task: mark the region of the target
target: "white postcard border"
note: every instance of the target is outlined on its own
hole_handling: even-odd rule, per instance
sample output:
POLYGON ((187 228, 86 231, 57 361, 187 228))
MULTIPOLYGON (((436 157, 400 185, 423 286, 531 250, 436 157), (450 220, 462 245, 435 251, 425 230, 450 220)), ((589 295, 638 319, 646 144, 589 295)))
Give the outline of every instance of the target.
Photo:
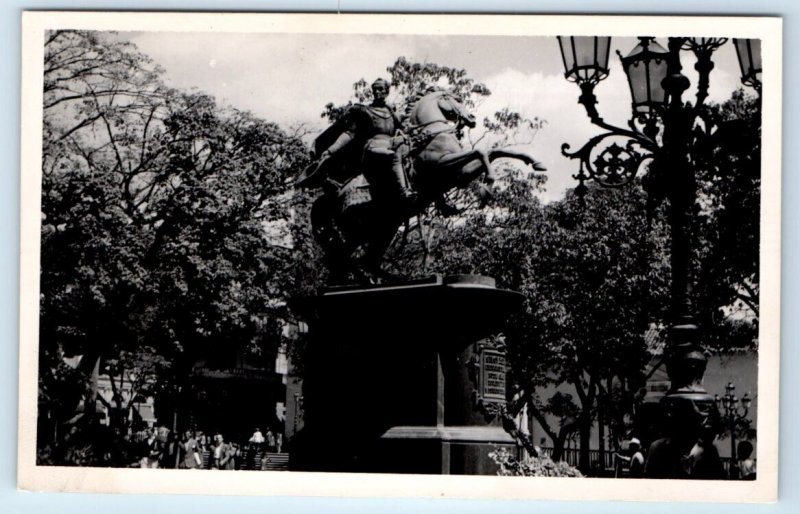
POLYGON ((630 16, 474 15, 258 14, 104 12, 27 12, 23 14, 21 137, 20 345, 18 487, 25 490, 91 492, 409 498, 436 498, 683 501, 716 502, 761 502, 777 500, 780 339, 781 99, 782 19, 774 17, 630 16), (61 29, 307 33, 311 32, 344 33, 466 35, 513 35, 604 34, 617 36, 656 35, 708 36, 710 30, 720 35, 762 39, 764 74, 763 95, 761 237, 761 312, 759 358, 759 477, 755 482, 714 482, 671 480, 637 480, 635 489, 629 480, 507 477, 383 475, 283 472, 155 470, 51 467, 35 465, 36 441, 40 233, 43 40, 45 29, 61 29))

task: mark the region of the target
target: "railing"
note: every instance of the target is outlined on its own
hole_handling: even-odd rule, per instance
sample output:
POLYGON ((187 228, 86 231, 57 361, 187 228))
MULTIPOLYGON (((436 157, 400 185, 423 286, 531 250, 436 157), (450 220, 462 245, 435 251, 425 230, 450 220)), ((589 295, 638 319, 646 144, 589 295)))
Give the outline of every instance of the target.
POLYGON ((289 453, 275 453, 271 452, 257 451, 253 454, 249 454, 245 451, 239 464, 239 470, 256 470, 275 471, 288 470, 289 453))
MULTIPOLYGON (((573 467, 577 467, 580 459, 580 449, 576 448, 563 448, 562 453, 561 460, 566 462, 573 467)), ((604 469, 614 469, 614 451, 604 451, 604 469)), ((600 450, 589 450, 589 462, 591 463, 600 462, 600 450)), ((541 448, 543 456, 546 456, 552 458, 554 448, 548 447, 541 448)))
MULTIPOLYGON (((616 469, 617 462, 614 456, 615 451, 611 450, 604 451, 602 461, 599 450, 591 449, 589 452, 589 458, 590 466, 595 467, 595 463, 600 463, 600 472, 607 476, 614 476, 615 472, 618 476, 627 476, 627 467, 623 467, 619 470, 616 469)), ((564 448, 562 451, 562 456, 561 460, 566 462, 573 467, 577 467, 580 459, 580 449, 576 448, 564 448)), ((722 465, 725 471, 725 476, 729 478, 730 474, 731 459, 728 457, 721 457, 722 465)), ((552 457, 553 452, 553 448, 547 447, 541 448, 543 456, 552 457)))

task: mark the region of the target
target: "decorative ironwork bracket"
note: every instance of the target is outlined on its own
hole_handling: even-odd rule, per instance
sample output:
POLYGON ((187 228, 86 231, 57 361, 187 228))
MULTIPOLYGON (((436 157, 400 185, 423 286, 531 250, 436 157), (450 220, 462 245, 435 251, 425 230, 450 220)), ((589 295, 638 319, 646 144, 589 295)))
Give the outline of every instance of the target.
POLYGON ((658 150, 657 136, 659 131, 658 126, 659 115, 633 117, 628 123, 629 129, 620 128, 606 122, 600 117, 596 108, 597 100, 593 92, 594 84, 584 83, 581 87, 582 93, 578 101, 584 106, 591 123, 607 131, 592 138, 577 151, 570 152, 570 144, 563 144, 561 150, 563 155, 572 159, 578 159, 580 163, 579 173, 573 176, 579 183, 575 190, 579 197, 584 196, 588 189, 584 182, 594 180, 603 186, 615 188, 621 187, 632 182, 644 161, 651 159, 658 150), (623 145, 613 142, 598 152, 598 149, 607 138, 623 138, 628 141, 623 145), (637 122, 643 127, 640 131, 637 122))
POLYGON ((579 172, 572 177, 580 182, 575 192, 581 197, 587 192, 586 181, 593 180, 605 187, 618 188, 626 185, 633 181, 642 165, 646 161, 653 158, 653 152, 649 150, 650 144, 645 145, 639 138, 634 139, 623 133, 613 132, 609 132, 593 137, 576 152, 569 152, 570 145, 566 143, 562 145, 561 151, 563 155, 572 159, 579 159, 580 165, 579 172), (614 142, 606 146, 597 153, 598 149, 605 140, 614 137, 629 137, 624 146, 614 142))

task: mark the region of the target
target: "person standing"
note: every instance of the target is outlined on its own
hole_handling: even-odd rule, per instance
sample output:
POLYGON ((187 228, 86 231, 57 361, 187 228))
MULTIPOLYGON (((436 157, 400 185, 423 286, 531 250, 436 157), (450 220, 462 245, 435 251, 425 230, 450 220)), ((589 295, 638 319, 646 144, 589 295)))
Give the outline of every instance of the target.
POLYGON ((222 437, 220 434, 215 434, 213 437, 213 441, 212 446, 210 450, 210 469, 219 469, 220 463, 222 456, 222 444, 223 446, 222 437))
POLYGON ((219 458, 217 468, 223 470, 234 470, 235 468, 236 461, 235 457, 236 451, 232 443, 226 443, 221 435, 219 437, 219 458))
POLYGON ((629 457, 615 452, 615 457, 628 465, 629 478, 641 478, 644 476, 645 462, 645 458, 641 451, 641 442, 636 438, 632 438, 628 443, 628 449, 629 457))
POLYGON ((257 427, 248 442, 248 445, 246 453, 246 463, 245 465, 247 469, 254 469, 257 457, 263 448, 265 442, 265 438, 259 428, 257 427))
POLYGON ((737 453, 739 460, 739 477, 743 480, 756 480, 756 467, 755 462, 752 458, 752 454, 754 449, 752 443, 748 441, 740 441, 737 446, 737 453))
POLYGON ((160 465, 161 468, 174 469, 178 467, 179 461, 179 443, 176 439, 175 432, 169 431, 166 436, 166 440, 163 448, 160 465))
POLYGON ((200 469, 210 469, 212 462, 212 451, 211 442, 209 436, 202 434, 198 439, 198 448, 201 459, 200 469))
POLYGON ((258 427, 256 427, 254 432, 250 439, 249 440, 250 443, 257 444, 259 445, 264 443, 265 439, 263 435, 258 427))
POLYGON ((202 463, 198 448, 198 443, 192 431, 185 431, 184 440, 181 446, 181 449, 184 457, 182 463, 182 468, 187 469, 197 469, 201 467, 202 463))
POLYGON ((644 475, 645 459, 643 454, 641 451, 641 442, 636 438, 632 438, 629 445, 629 450, 631 454, 629 464, 629 473, 631 478, 642 478, 644 475))
POLYGON ((244 458, 244 454, 241 447, 239 443, 233 442, 229 445, 231 446, 232 456, 231 460, 232 462, 232 469, 238 470, 242 469, 244 458))
POLYGON ((145 454, 141 461, 141 467, 146 468, 155 469, 159 467, 159 463, 162 457, 163 450, 163 446, 156 434, 155 429, 149 428, 147 432, 147 437, 144 444, 145 450, 145 454))

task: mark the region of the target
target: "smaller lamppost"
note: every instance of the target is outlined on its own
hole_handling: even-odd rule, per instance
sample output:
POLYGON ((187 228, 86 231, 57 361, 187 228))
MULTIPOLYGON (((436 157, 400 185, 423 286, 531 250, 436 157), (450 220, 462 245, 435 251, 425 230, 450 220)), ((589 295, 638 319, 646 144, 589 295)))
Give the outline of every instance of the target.
POLYGON ((740 400, 735 396, 735 386, 730 382, 725 386, 726 391, 724 396, 715 395, 715 401, 719 410, 720 410, 723 422, 730 432, 731 444, 731 453, 729 471, 730 480, 738 478, 738 471, 736 445, 736 430, 737 426, 746 420, 751 404, 751 399, 746 392, 740 400))
POLYGON ((293 392, 294 402, 293 430, 296 433, 298 429, 297 428, 299 421, 301 411, 303 407, 303 397, 300 392, 293 392))

